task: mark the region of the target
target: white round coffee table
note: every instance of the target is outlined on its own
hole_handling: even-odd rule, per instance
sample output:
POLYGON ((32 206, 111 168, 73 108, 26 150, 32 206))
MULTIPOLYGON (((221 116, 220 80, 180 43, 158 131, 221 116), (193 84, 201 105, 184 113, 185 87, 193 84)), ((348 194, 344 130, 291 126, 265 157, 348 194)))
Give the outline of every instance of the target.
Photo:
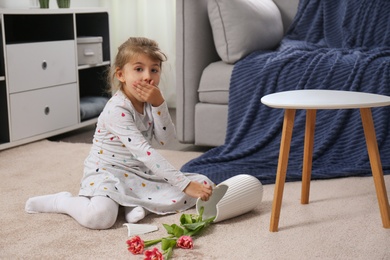
POLYGON ((314 134, 316 115, 316 110, 321 109, 360 109, 367 147, 381 215, 383 227, 390 228, 390 210, 380 157, 377 143, 374 125, 372 117, 371 108, 390 105, 390 97, 382 95, 358 92, 330 90, 295 90, 291 91, 280 92, 264 96, 260 101, 269 107, 285 109, 283 126, 278 163, 275 185, 274 196, 271 216, 270 231, 274 232, 278 231, 278 227, 289 154, 296 109, 306 109, 306 123, 303 160, 302 179, 301 204, 309 204, 309 197, 312 162, 312 157, 314 142, 314 134))

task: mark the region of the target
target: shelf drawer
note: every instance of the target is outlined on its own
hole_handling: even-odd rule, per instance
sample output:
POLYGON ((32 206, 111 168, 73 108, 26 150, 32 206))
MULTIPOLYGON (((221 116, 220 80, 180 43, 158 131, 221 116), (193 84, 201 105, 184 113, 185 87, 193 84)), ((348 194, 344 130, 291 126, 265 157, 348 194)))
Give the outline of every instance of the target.
POLYGON ((6 46, 8 72, 9 93, 14 93, 42 88, 56 85, 60 85, 69 83, 76 82, 76 70, 77 66, 76 61, 75 40, 68 40, 66 41, 45 42, 18 44, 10 44, 6 46))
POLYGON ((78 116, 79 112, 78 107, 78 94, 77 83, 60 86, 14 94, 10 95, 11 130, 11 139, 14 141, 66 127, 74 125, 78 123, 78 116))

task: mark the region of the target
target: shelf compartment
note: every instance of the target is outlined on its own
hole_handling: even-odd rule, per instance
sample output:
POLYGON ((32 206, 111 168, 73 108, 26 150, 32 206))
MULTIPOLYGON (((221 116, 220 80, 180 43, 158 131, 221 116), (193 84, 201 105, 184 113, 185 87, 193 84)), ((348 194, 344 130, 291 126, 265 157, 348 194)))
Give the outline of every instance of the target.
POLYGON ((76 31, 77 37, 92 37, 101 36, 103 39, 102 45, 103 57, 103 61, 110 61, 110 48, 109 25, 109 16, 107 12, 101 12, 99 13, 76 13, 76 31))
POLYGON ((4 23, 6 44, 13 44, 35 42, 51 41, 70 40, 74 38, 73 14, 55 14, 51 15, 45 14, 4 14, 4 23))
POLYGON ((80 97, 93 96, 107 97, 110 95, 107 91, 107 78, 108 66, 97 66, 99 67, 94 67, 87 69, 79 71, 79 79, 80 93, 80 97))
POLYGON ((5 81, 0 81, 0 143, 6 143, 10 141, 9 130, 9 126, 7 102, 7 95, 6 90, 5 81))

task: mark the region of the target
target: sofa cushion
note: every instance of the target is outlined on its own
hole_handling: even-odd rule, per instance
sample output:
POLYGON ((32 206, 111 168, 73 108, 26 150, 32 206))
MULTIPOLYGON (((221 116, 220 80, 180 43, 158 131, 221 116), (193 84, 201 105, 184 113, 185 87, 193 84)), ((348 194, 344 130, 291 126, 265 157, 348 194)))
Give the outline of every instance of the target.
POLYGON ((272 0, 210 0, 208 3, 208 10, 210 22, 212 29, 215 46, 220 57, 225 63, 234 63, 253 51, 271 49, 275 47, 281 40, 283 36, 283 25, 281 15, 279 9, 272 0))
POLYGON ((228 113, 228 105, 224 105, 203 103, 198 103, 195 107, 195 145, 204 146, 219 146, 224 144, 226 134, 228 113))
POLYGON ((81 121, 83 121, 99 116, 102 111, 103 111, 104 107, 109 99, 108 97, 88 96, 84 97, 80 97, 80 113, 81 121))
POLYGON ((204 69, 201 78, 198 90, 199 94, 199 98, 200 102, 204 103, 223 104, 228 104, 229 88, 230 83, 230 79, 234 65, 230 64, 227 64, 222 61, 218 61, 210 64, 204 69))

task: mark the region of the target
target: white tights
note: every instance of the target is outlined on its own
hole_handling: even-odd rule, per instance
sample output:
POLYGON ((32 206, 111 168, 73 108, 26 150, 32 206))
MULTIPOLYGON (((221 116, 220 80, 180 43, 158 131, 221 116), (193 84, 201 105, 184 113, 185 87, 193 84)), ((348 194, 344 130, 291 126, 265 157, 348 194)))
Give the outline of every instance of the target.
MULTIPOLYGON (((80 196, 74 197, 68 192, 61 192, 56 194, 33 197, 27 200, 25 208, 26 212, 31 213, 58 213, 67 214, 72 217, 81 225, 87 228, 94 229, 107 229, 111 227, 115 224, 117 217, 119 208, 119 204, 107 197, 97 196, 89 198, 80 196)), ((125 208, 126 221, 134 223, 144 218, 147 214, 142 207, 137 207, 133 208, 125 208)))

